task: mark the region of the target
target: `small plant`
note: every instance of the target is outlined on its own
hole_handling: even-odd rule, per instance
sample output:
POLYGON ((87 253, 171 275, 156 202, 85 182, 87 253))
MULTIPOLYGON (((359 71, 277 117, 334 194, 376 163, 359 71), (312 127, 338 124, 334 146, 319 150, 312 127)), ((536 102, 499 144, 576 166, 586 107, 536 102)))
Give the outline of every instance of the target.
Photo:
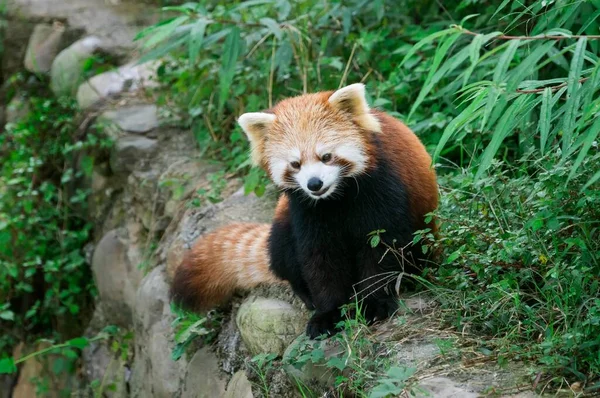
POLYGON ((270 390, 268 382, 268 375, 269 371, 273 369, 273 362, 277 356, 276 354, 270 354, 265 353, 254 356, 247 364, 248 368, 253 372, 254 372, 259 379, 259 386, 262 392, 264 397, 267 398, 270 396, 270 390))
POLYGON ((196 313, 184 311, 172 303, 171 310, 176 316, 171 325, 175 330, 175 347, 172 353, 172 359, 176 361, 180 359, 192 342, 196 341, 201 336, 205 343, 210 343, 215 336, 215 325, 220 320, 220 316, 216 313, 211 316, 205 315, 200 315, 196 313))

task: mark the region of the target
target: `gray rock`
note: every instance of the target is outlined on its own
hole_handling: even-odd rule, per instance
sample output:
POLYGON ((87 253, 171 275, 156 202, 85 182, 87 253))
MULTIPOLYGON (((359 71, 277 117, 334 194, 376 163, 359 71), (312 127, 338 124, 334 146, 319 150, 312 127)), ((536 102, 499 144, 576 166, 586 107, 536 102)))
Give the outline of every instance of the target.
POLYGON ((52 63, 59 51, 62 38, 65 29, 62 24, 56 23, 52 25, 46 24, 40 24, 36 25, 30 38, 25 56, 24 65, 27 70, 34 73, 48 73, 51 69, 52 63))
POLYGON ((307 313, 282 300, 252 296, 244 301, 240 307, 236 317, 236 322, 241 334, 242 339, 249 350, 252 354, 267 353, 274 353, 280 356, 288 346, 296 337, 304 332, 308 318, 307 313))
POLYGON ((137 260, 126 240, 119 236, 116 229, 106 234, 98 244, 94 252, 92 263, 92 269, 102 304, 105 310, 105 314, 110 322, 118 325, 127 326, 131 324, 132 312, 135 301, 135 293, 143 276, 141 270, 137 266, 137 260))
POLYGON ((127 397, 128 370, 125 361, 119 356, 112 352, 103 340, 98 342, 93 342, 82 351, 83 370, 88 382, 99 381, 104 387, 101 396, 113 398, 123 398, 127 397))
POLYGON ((137 163, 141 160, 147 159, 153 155, 158 149, 158 142, 157 140, 135 135, 127 135, 117 140, 111 151, 110 160, 110 165, 113 172, 119 174, 126 174, 132 171, 137 163))
POLYGON ((252 385, 248 379, 246 375, 245 371, 241 370, 234 374, 227 386, 227 390, 223 398, 253 398, 252 385))
POLYGON ((133 397, 169 397, 177 396, 187 364, 184 358, 174 362, 171 357, 174 346, 174 333, 171 323, 173 319, 169 305, 168 286, 165 279, 164 265, 153 269, 143 280, 137 292, 134 316, 134 332, 136 337, 135 352, 135 358, 132 369, 132 376, 130 384, 133 397))
POLYGON ((150 104, 141 104, 139 105, 132 105, 111 110, 105 112, 100 116, 100 120, 105 120, 115 125, 122 131, 133 133, 145 133, 158 127, 159 123, 157 113, 157 109, 156 105, 150 104))
POLYGON ((481 395, 462 386, 450 379, 443 377, 434 377, 420 382, 417 387, 425 391, 415 391, 415 397, 423 398, 427 397, 446 398, 476 398, 481 395))
POLYGON ((79 40, 60 52, 53 61, 50 72, 50 87, 56 96, 66 95, 75 95, 79 86, 83 80, 84 65, 86 60, 102 49, 102 41, 97 37, 91 36, 79 40))
MULTIPOLYGON (((187 368, 181 398, 219 398, 225 395, 226 382, 220 374, 219 361, 215 354, 205 347, 195 353, 187 368)), ((241 380, 238 384, 242 384, 241 380)))
POLYGON ((152 87, 156 85, 156 70, 158 66, 158 62, 149 62, 137 65, 133 62, 120 67, 114 71, 109 71, 95 76, 90 79, 79 86, 76 97, 79 106, 83 109, 87 108, 97 102, 119 94, 125 92, 133 92, 145 87, 152 87))

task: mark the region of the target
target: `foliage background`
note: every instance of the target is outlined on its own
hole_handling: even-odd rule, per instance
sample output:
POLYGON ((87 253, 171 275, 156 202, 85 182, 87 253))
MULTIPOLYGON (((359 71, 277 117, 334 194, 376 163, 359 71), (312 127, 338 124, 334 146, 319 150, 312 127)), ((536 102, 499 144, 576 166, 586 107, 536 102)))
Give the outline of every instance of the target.
POLYGON ((436 271, 418 279, 439 298, 448 322, 459 330, 476 332, 481 338, 481 349, 492 354, 500 362, 529 358, 551 372, 550 380, 577 379, 597 390, 600 365, 600 300, 598 293, 600 234, 599 202, 600 156, 597 139, 600 131, 599 1, 590 1, 406 1, 314 1, 259 0, 242 2, 200 2, 168 7, 174 17, 139 34, 147 49, 146 59, 168 56, 161 77, 172 89, 161 99, 190 126, 206 156, 224 161, 228 171, 245 178, 246 191, 264 192, 265 175, 248 166, 246 143, 234 119, 243 112, 265 109, 283 97, 319 90, 330 90, 358 80, 367 84, 372 104, 402 119, 418 134, 433 155, 440 178, 442 201, 438 214, 442 223, 441 257, 436 271))

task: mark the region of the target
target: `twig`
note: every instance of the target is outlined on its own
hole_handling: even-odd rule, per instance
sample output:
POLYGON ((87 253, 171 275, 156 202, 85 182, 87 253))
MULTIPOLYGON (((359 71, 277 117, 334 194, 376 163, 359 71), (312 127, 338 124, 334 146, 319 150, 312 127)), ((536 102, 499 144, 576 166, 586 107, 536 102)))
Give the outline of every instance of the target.
MULTIPOLYGON (((554 92, 558 90, 567 86, 569 82, 565 82, 555 86, 550 86, 536 89, 526 90, 516 90, 516 92, 523 94, 539 93, 544 91, 546 88, 550 88, 552 92, 554 92)), ((579 83, 583 83, 589 79, 589 77, 585 77, 587 78, 582 78, 578 80, 579 83)))
POLYGON ((348 74, 350 65, 357 47, 357 43, 355 43, 352 48, 351 53, 348 60, 342 77, 339 85, 338 89, 343 87, 346 81, 348 74))
POLYGON ((269 107, 270 109, 273 105, 273 84, 274 80, 275 62, 275 51, 277 42, 277 38, 275 37, 272 44, 272 48, 271 61, 269 77, 268 91, 268 95, 269 107))
MULTIPOLYGON (((225 24, 235 25, 249 27, 257 27, 266 28, 267 26, 260 23, 256 23, 244 22, 237 21, 224 19, 208 19, 207 22, 212 22, 216 23, 225 24)), ((323 31, 341 32, 341 30, 337 28, 328 26, 316 27, 310 27, 313 29, 319 31, 323 31)), ((283 28, 290 23, 280 23, 278 27, 283 28)))
MULTIPOLYGON (((596 40, 600 39, 600 35, 550 35, 542 34, 544 35, 526 36, 521 36, 501 35, 494 37, 494 39, 501 40, 556 40, 573 39, 586 38, 589 40, 596 40)), ((480 34, 461 27, 461 26, 455 25, 453 26, 458 29, 463 33, 469 35, 476 36, 480 34)))

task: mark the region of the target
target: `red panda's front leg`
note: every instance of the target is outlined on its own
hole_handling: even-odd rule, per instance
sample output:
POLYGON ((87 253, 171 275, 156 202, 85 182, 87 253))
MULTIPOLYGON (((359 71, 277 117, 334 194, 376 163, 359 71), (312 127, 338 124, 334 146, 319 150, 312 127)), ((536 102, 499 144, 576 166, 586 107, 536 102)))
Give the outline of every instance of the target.
POLYGON ((321 256, 316 256, 308 261, 303 263, 303 276, 310 290, 311 295, 316 310, 308 323, 306 333, 311 339, 324 334, 329 335, 335 334, 337 330, 336 326, 341 319, 341 307, 348 303, 353 293, 352 275, 343 271, 341 267, 332 266, 331 262, 321 256))

